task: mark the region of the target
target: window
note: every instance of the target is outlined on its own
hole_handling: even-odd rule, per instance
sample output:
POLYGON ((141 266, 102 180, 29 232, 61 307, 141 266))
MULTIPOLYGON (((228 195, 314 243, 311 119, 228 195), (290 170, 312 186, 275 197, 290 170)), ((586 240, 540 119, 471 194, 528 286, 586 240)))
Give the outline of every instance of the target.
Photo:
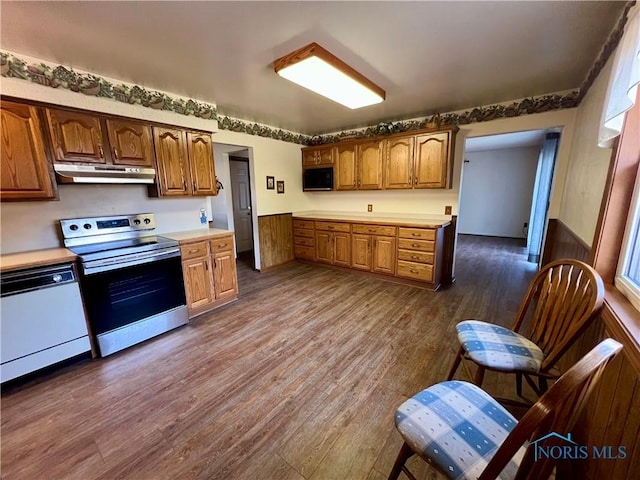
POLYGON ((639 170, 632 199, 620 256, 618 266, 615 282, 616 287, 626 296, 636 309, 640 310, 640 170, 639 170))

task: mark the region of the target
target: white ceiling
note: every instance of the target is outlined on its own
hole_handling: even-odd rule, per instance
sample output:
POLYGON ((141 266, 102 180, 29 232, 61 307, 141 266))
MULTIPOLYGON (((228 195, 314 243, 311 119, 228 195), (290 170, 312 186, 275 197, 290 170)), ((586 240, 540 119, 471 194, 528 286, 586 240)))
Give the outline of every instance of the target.
POLYGON ((465 152, 469 152, 484 151, 511 148, 519 148, 541 146, 544 140, 546 134, 546 130, 532 130, 528 131, 523 131, 504 134, 467 138, 465 142, 465 152))
POLYGON ((539 1, 519 2, 293 2, 1 2, 0 48, 36 57, 145 86, 216 103, 220 113, 308 134, 322 133, 489 104, 575 88, 582 83, 622 11, 625 2, 539 1), (353 111, 322 98, 275 75, 272 61, 314 40, 388 92, 384 103, 353 111))

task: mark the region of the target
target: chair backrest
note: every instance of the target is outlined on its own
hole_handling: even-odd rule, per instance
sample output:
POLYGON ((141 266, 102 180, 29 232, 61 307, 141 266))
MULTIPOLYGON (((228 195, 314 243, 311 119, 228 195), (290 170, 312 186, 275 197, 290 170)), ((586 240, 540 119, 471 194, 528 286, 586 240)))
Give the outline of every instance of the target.
MULTIPOLYGON (((622 348, 621 344, 611 339, 605 339, 564 374, 555 383, 527 412, 507 437, 478 479, 483 480, 495 479, 521 448, 526 446, 526 451, 518 469, 516 480, 527 479, 535 480, 548 478, 554 466, 552 458, 536 458, 535 453, 537 443, 528 443, 550 434, 549 441, 564 441, 556 435, 567 435, 574 426, 585 404, 588 396, 601 376, 605 367, 622 348)), ((556 445, 567 445, 567 443, 556 443, 556 445)))
POLYGON ((581 261, 570 259, 565 259, 552 262, 543 267, 533 278, 526 293, 512 329, 516 332, 520 329, 530 307, 535 306, 531 322, 531 327, 527 337, 539 346, 545 354, 541 369, 542 373, 550 370, 600 309, 604 298, 604 285, 600 276, 593 268, 581 261))

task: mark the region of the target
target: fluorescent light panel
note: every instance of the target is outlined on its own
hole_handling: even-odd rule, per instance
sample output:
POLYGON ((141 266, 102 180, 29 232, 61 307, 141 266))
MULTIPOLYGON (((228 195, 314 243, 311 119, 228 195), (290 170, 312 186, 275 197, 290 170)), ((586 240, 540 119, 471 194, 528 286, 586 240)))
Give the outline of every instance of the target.
POLYGON ((354 109, 382 102, 385 98, 385 91, 373 83, 315 43, 313 43, 273 62, 274 70, 283 77, 349 108, 354 109))

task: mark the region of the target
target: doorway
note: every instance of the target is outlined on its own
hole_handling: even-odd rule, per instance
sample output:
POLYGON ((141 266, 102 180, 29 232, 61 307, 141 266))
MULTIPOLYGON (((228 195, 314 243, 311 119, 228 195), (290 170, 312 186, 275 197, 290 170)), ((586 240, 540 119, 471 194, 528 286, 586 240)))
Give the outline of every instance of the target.
POLYGON ((236 250, 239 261, 251 262, 251 268, 254 268, 254 246, 252 215, 251 188, 249 162, 248 158, 229 155, 230 184, 232 193, 232 211, 236 242, 236 250))
POLYGON ((458 224, 458 234, 512 239, 521 245, 521 261, 538 262, 542 240, 539 234, 544 231, 549 207, 549 197, 553 175, 556 150, 559 134, 543 130, 535 130, 496 135, 468 138, 465 144, 465 153, 462 171, 458 224), (552 149, 548 143, 548 137, 553 137, 555 142, 552 149))

